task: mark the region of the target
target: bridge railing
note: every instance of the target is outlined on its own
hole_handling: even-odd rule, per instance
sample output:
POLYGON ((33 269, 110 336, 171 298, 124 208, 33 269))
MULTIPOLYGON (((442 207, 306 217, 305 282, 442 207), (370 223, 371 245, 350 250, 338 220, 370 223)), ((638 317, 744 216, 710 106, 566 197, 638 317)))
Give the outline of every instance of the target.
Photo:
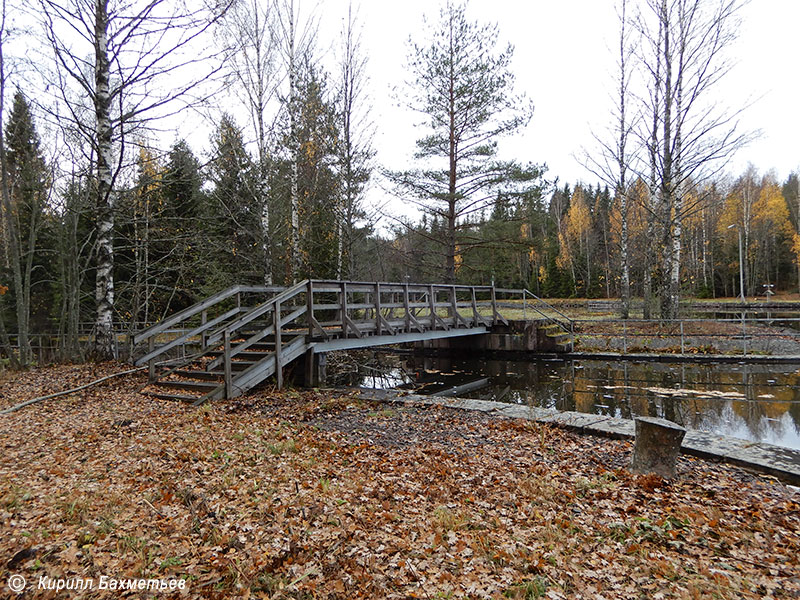
POLYGON ((496 293, 505 295, 520 296, 522 301, 523 319, 527 319, 527 312, 529 308, 548 323, 555 325, 565 333, 569 335, 571 349, 574 345, 575 327, 575 320, 571 318, 554 306, 527 289, 503 289, 497 288, 496 293), (532 300, 529 304, 528 299, 532 300))
POLYGON ((180 349, 184 356, 187 343, 199 340, 201 349, 206 349, 208 336, 219 332, 226 322, 248 310, 243 301, 247 296, 268 294, 284 288, 277 287, 235 285, 200 301, 195 304, 153 324, 134 334, 131 339, 133 348, 147 342, 147 352, 133 363, 137 365, 149 364, 150 378, 154 376, 156 359, 164 360, 173 349, 180 349))
MULTIPOLYGON (((506 321, 498 310, 495 287, 490 286, 313 280, 306 280, 288 288, 248 286, 232 286, 134 335, 134 344, 148 343, 146 353, 134 362, 138 365, 148 363, 152 379, 157 360, 163 360, 169 352, 179 348, 183 357, 187 356, 186 346, 199 347, 199 354, 221 345, 224 350, 208 364, 208 368, 223 366, 227 388, 233 384, 232 360, 258 343, 270 342, 274 350, 261 367, 275 370, 280 384, 281 365, 295 358, 301 347, 293 341, 301 336, 310 340, 392 335, 401 332, 441 330, 487 326, 506 321), (244 293, 255 296, 261 302, 249 307, 242 301, 244 293), (175 332, 170 336, 163 335, 168 331, 175 332)), ((258 370, 255 365, 236 377, 256 378, 258 370)))
POLYGON ((623 354, 656 353, 697 356, 705 354, 750 357, 761 355, 781 356, 787 359, 797 357, 798 353, 796 349, 800 344, 800 319, 789 317, 742 318, 711 319, 695 318, 667 319, 574 319, 576 336, 580 351, 593 353, 616 352, 623 354))
POLYGON ((340 337, 391 334, 398 331, 405 332, 491 325, 504 320, 498 310, 494 289, 490 286, 478 286, 376 282, 351 282, 318 280, 311 282, 314 298, 309 315, 310 322, 309 333, 312 337, 340 337), (488 310, 483 308, 488 304, 488 310))
POLYGON ((491 286, 475 286, 319 280, 306 280, 281 292, 227 325, 218 338, 212 335, 208 344, 223 342, 223 353, 210 366, 223 366, 227 390, 232 386, 244 387, 257 378, 259 371, 274 370, 278 386, 282 387, 282 367, 304 351, 306 345, 297 342, 302 337, 308 342, 316 339, 347 338, 360 338, 372 336, 391 336, 399 332, 424 331, 490 325, 504 320, 497 310, 495 291, 491 286), (274 353, 235 378, 233 376, 232 359, 268 338, 272 340, 274 353), (491 305, 491 315, 482 314, 478 307, 485 297, 491 305), (254 332, 251 327, 257 324, 261 325, 254 332), (249 325, 252 330, 244 334, 249 325))

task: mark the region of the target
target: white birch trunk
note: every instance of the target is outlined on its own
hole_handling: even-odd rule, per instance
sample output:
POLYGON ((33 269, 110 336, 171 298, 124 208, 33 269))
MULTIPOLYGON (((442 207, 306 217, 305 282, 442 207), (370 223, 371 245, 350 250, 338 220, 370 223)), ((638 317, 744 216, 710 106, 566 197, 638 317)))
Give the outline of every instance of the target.
MULTIPOLYGON (((621 317, 625 319, 629 318, 631 301, 628 217, 628 193, 626 180, 627 170, 627 146, 628 128, 626 107, 627 101, 628 54, 626 49, 627 5, 626 1, 622 0, 621 7, 621 21, 619 55, 620 76, 619 81, 619 136, 617 152, 617 159, 619 172, 617 193, 620 200, 621 234, 620 244, 621 260, 621 292, 622 300, 621 317)), ((607 275, 607 286, 609 277, 607 275)))
POLYGON ((337 219, 336 225, 337 247, 337 254, 336 271, 337 279, 342 280, 343 278, 343 224, 341 219, 337 219))
MULTIPOLYGON (((672 261, 670 275, 670 295, 669 299, 670 307, 670 318, 678 318, 680 298, 680 271, 682 246, 681 242, 682 230, 682 221, 679 216, 676 216, 672 231, 672 247, 670 253, 672 261)), ((675 207, 675 211, 678 215, 682 207, 681 205, 680 198, 676 198, 675 207)))
POLYGON ((268 195, 267 149, 266 130, 264 122, 264 114, 267 102, 267 75, 269 71, 269 57, 263 41, 269 26, 268 17, 264 14, 264 22, 260 22, 262 14, 258 6, 254 4, 252 12, 254 21, 252 34, 256 60, 255 69, 256 88, 255 101, 256 122, 258 141, 259 179, 258 189, 260 197, 261 209, 262 244, 264 266, 264 284, 268 286, 272 284, 271 233, 270 228, 270 211, 268 195))
POLYGON ((294 2, 291 2, 289 8, 289 36, 288 45, 289 59, 288 63, 289 71, 289 109, 290 131, 290 151, 291 167, 290 174, 291 232, 292 278, 295 283, 302 267, 302 259, 300 251, 299 218, 299 167, 300 151, 297 128, 297 80, 296 47, 296 28, 294 8, 294 2))
POLYGON ((113 262, 113 236, 114 218, 111 198, 113 179, 111 166, 113 161, 112 134, 110 109, 108 47, 107 29, 108 25, 107 0, 96 0, 95 31, 95 106, 97 155, 96 212, 97 254, 95 294, 96 298, 95 345, 95 354, 98 359, 111 359, 114 355, 114 338, 113 321, 114 299, 113 262))

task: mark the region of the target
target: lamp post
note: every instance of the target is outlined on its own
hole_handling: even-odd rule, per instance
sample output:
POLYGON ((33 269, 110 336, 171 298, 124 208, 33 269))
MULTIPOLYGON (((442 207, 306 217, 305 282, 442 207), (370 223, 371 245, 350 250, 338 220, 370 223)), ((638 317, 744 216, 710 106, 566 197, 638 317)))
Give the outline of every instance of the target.
POLYGON ((743 253, 742 244, 742 234, 741 229, 738 224, 733 224, 728 226, 728 229, 736 228, 738 235, 739 263, 740 287, 740 293, 741 301, 744 305, 746 302, 744 287, 743 253))

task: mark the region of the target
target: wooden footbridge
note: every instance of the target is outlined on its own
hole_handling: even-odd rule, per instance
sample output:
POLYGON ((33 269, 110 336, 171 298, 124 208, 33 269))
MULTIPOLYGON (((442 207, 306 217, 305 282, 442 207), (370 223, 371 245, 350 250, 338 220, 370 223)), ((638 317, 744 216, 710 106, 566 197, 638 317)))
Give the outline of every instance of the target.
MULTIPOLYGON (((197 404, 210 400, 236 397, 274 375, 279 388, 283 386, 284 367, 302 358, 306 384, 317 384, 321 356, 330 351, 481 335, 509 322, 498 311, 497 289, 491 286, 306 280, 287 288, 239 285, 220 292, 135 334, 133 340, 135 346, 147 348, 134 364, 149 365, 149 392, 159 397, 183 400, 197 404)), ((557 318, 547 317, 557 336, 567 335, 570 327, 557 318)))

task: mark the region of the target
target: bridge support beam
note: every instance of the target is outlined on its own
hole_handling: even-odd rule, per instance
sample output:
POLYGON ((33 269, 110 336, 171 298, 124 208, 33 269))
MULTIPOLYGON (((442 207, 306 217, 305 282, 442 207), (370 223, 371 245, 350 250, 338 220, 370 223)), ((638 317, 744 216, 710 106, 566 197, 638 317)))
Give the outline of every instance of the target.
POLYGON ((477 352, 522 353, 562 353, 566 351, 568 343, 566 336, 558 327, 554 327, 543 320, 509 320, 507 325, 499 324, 494 326, 491 331, 483 335, 470 338, 448 338, 430 339, 418 342, 415 347, 420 349, 445 352, 473 354, 477 352))
POLYGON ((326 380, 326 375, 327 353, 315 353, 313 348, 309 348, 306 352, 303 358, 303 387, 318 387, 325 384, 326 380))

